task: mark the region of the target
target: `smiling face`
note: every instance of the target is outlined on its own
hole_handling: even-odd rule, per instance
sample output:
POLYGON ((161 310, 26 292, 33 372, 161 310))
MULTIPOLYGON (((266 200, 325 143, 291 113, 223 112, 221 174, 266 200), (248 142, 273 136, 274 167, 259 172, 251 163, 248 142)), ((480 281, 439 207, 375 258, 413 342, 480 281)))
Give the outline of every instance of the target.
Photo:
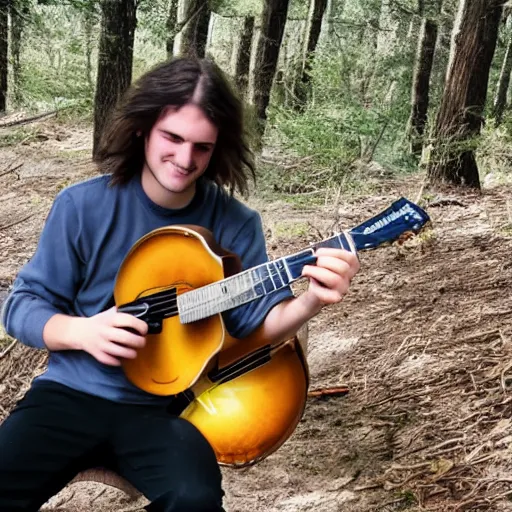
POLYGON ((192 104, 187 104, 177 109, 168 108, 164 111, 151 130, 145 142, 145 162, 142 172, 142 186, 145 192, 151 200, 162 207, 176 209, 186 206, 193 199, 197 179, 206 171, 216 144, 218 133, 218 129, 206 116, 200 108, 192 104))

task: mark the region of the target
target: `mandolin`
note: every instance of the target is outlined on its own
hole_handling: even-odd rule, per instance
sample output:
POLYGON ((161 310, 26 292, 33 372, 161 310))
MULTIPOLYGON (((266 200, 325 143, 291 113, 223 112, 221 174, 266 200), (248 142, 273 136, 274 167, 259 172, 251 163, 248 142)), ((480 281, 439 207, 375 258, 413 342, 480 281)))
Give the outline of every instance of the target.
POLYGON ((122 366, 127 377, 134 385, 154 395, 183 395, 189 404, 181 415, 196 425, 211 443, 220 463, 242 466, 261 460, 280 446, 294 430, 303 413, 309 380, 305 351, 305 336, 298 336, 279 344, 263 338, 260 328, 243 340, 234 339, 226 330, 220 313, 265 296, 287 286, 301 278, 303 267, 316 263, 315 251, 322 247, 342 248, 355 253, 390 243, 409 233, 418 233, 430 220, 426 212, 403 197, 382 212, 352 229, 335 235, 294 254, 265 263, 241 272, 239 257, 219 247, 208 230, 195 226, 172 226, 156 229, 138 240, 131 249, 120 267, 114 289, 114 298, 119 311, 129 313, 145 321, 149 328, 145 347, 139 350, 136 359, 123 360, 122 366), (179 265, 179 261, 186 261, 188 265, 179 265))

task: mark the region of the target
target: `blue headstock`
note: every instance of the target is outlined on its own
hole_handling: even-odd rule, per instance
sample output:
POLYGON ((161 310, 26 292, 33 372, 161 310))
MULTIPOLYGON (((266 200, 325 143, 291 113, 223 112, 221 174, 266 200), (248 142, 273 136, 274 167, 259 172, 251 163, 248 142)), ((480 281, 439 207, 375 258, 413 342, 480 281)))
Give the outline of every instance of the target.
POLYGON ((388 208, 377 215, 357 226, 349 231, 356 249, 359 250, 371 249, 383 244, 392 242, 396 240, 405 233, 409 232, 418 233, 430 220, 428 214, 417 205, 404 198, 400 198, 389 206, 388 208))

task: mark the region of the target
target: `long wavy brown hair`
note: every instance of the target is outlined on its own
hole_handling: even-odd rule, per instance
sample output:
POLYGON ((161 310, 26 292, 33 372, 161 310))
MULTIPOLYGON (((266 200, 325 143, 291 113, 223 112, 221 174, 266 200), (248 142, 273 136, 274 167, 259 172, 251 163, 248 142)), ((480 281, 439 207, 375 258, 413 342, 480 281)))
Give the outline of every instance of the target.
POLYGON ((141 171, 145 162, 145 153, 144 142, 157 120, 168 107, 179 108, 192 103, 201 108, 207 117, 218 129, 218 138, 210 161, 204 176, 222 186, 226 186, 232 194, 236 189, 243 194, 247 193, 249 179, 255 179, 253 155, 247 143, 244 125, 242 104, 232 89, 228 80, 218 66, 211 61, 186 58, 177 58, 161 64, 140 77, 128 90, 113 112, 102 133, 94 159, 101 173, 112 174, 111 184, 125 184, 141 171))

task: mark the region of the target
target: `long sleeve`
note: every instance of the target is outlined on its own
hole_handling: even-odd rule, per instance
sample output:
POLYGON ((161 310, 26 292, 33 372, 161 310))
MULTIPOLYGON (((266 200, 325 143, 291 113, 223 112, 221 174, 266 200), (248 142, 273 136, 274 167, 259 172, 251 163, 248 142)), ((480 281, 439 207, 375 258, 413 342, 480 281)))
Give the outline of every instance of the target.
MULTIPOLYGON (((261 298, 226 312, 223 315, 227 328, 231 335, 237 338, 242 338, 247 336, 261 324, 271 309, 280 302, 293 297, 293 293, 288 286, 280 290, 273 292, 261 298)), ((242 227, 232 242, 230 250, 238 255, 242 261, 243 271, 266 262, 268 258, 262 225, 260 216, 255 213, 242 227)))
POLYGON ((80 225, 75 207, 71 198, 62 192, 57 197, 46 220, 35 254, 19 273, 14 283, 13 288, 4 305, 2 312, 2 322, 9 334, 25 344, 40 348, 45 348, 42 334, 45 325, 52 316, 58 313, 73 314, 73 304, 80 282, 82 260, 79 254, 80 225))

